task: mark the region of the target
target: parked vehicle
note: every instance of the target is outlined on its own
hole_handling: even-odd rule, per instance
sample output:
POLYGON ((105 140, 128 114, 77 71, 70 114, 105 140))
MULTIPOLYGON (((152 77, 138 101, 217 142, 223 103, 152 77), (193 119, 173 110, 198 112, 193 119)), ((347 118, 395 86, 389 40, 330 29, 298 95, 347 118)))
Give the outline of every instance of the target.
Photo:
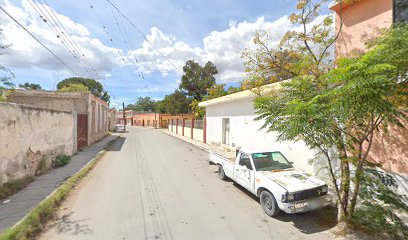
POLYGON ((266 214, 272 217, 277 216, 282 211, 289 213, 297 213, 309 211, 321 208, 329 204, 332 198, 328 194, 328 187, 325 182, 311 175, 293 168, 293 163, 288 161, 284 155, 279 151, 263 150, 255 150, 250 149, 238 151, 235 159, 229 159, 215 153, 210 153, 210 165, 218 165, 218 175, 220 179, 225 180, 228 178, 245 188, 255 195, 259 197, 261 205, 266 214))

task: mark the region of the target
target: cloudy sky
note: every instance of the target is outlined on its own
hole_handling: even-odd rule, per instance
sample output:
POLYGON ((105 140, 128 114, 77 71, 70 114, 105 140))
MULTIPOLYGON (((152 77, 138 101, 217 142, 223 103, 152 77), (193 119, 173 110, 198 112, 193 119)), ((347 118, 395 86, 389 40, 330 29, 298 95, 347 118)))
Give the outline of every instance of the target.
POLYGON ((269 29, 275 34, 277 41, 291 26, 287 17, 295 8, 296 0, 208 0, 204 1, 188 0, 157 0, 141 1, 109 0, 132 22, 133 26, 106 0, 72 0, 68 1, 46 0, 0 0, 0 5, 42 42, 68 66, 65 66, 2 12, 0 12, 0 27, 3 31, 0 40, 2 44, 11 44, 6 55, 0 56, 0 63, 9 67, 15 75, 16 84, 27 82, 38 83, 44 88, 50 90, 55 89, 56 83, 66 77, 78 75, 89 77, 98 77, 113 97, 113 105, 121 101, 131 103, 141 96, 149 96, 158 100, 178 87, 182 72, 182 67, 189 58, 201 63, 212 60, 218 68, 217 82, 233 85, 243 79, 243 67, 240 53, 245 47, 250 47, 254 31, 258 29, 269 29), (60 33, 57 27, 71 36, 70 40, 60 33), (57 20, 58 25, 53 25, 52 18, 57 20), (77 52, 72 54, 69 50, 77 52))

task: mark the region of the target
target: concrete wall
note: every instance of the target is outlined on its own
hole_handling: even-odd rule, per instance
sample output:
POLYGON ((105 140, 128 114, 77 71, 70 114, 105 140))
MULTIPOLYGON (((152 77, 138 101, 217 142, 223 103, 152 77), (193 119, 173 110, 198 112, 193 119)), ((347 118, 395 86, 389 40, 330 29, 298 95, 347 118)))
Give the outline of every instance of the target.
POLYGON ((36 91, 16 90, 8 97, 7 101, 15 103, 24 104, 49 109, 53 109, 61 111, 67 111, 79 114, 88 114, 88 145, 89 145, 103 138, 109 131, 108 107, 107 103, 89 93, 56 92, 40 91, 36 91))
POLYGON ((88 107, 89 93, 73 93, 69 92, 65 93, 61 92, 34 91, 19 90, 15 90, 7 99, 8 102, 23 104, 27 104, 33 106, 49 109, 53 109, 63 111, 75 112, 79 114, 88 114, 88 107))
POLYGON ((114 109, 110 109, 109 111, 108 109, 108 125, 109 131, 113 131, 116 127, 117 123, 116 125, 117 120, 116 115, 116 111, 114 109))
POLYGON ((330 8, 336 12, 336 30, 340 30, 341 21, 340 16, 343 16, 344 23, 342 27, 340 35, 336 42, 335 51, 336 57, 342 57, 347 55, 354 51, 361 52, 364 48, 364 44, 368 41, 375 38, 383 31, 391 26, 393 20, 392 18, 393 0, 361 0, 351 5, 343 5, 342 11, 339 4, 338 4, 330 8))
POLYGON ((88 112, 88 145, 100 140, 109 133, 109 129, 108 124, 109 124, 108 113, 108 105, 103 101, 97 98, 92 95, 89 95, 88 105, 89 103, 88 112))
POLYGON ((69 155, 71 155, 76 152, 76 130, 75 126, 76 120, 76 115, 68 112, 52 110, 11 103, 0 103, 0 180, 0 185, 6 182, 26 176, 34 176, 38 170, 39 164, 42 159, 45 158, 46 167, 50 166, 52 157, 57 154, 63 153, 69 155))
POLYGON ((194 128, 193 131, 193 139, 198 141, 203 142, 203 131, 202 129, 198 129, 194 128))
POLYGON ((221 145, 223 132, 222 125, 222 118, 229 118, 230 120, 229 146, 236 148, 237 147, 261 147, 259 148, 267 147, 281 151, 289 160, 294 162, 295 167, 299 168, 311 173, 315 172, 312 162, 315 159, 316 151, 309 149, 302 141, 294 142, 278 142, 276 133, 268 132, 264 129, 261 129, 264 121, 255 121, 255 111, 252 105, 252 98, 247 98, 236 101, 207 106, 206 108, 207 124, 207 143, 217 145, 221 145))

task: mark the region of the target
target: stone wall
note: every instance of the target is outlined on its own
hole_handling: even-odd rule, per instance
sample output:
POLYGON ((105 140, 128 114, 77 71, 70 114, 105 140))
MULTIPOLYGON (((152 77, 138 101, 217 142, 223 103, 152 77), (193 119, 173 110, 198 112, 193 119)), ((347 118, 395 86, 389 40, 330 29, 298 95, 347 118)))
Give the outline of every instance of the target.
POLYGON ((53 110, 12 103, 0 103, 0 185, 11 180, 34 175, 40 171, 39 167, 49 168, 53 157, 58 154, 64 154, 71 155, 76 152, 76 143, 75 139, 76 135, 76 114, 69 112, 53 110))

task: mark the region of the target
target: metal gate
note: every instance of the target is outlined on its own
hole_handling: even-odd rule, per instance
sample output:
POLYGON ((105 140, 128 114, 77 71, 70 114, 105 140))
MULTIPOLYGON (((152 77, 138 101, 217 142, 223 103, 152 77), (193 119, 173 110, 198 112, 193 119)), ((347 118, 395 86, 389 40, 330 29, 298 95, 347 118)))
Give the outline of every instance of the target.
POLYGON ((79 150, 87 146, 88 128, 88 118, 87 114, 77 114, 77 149, 79 150))

